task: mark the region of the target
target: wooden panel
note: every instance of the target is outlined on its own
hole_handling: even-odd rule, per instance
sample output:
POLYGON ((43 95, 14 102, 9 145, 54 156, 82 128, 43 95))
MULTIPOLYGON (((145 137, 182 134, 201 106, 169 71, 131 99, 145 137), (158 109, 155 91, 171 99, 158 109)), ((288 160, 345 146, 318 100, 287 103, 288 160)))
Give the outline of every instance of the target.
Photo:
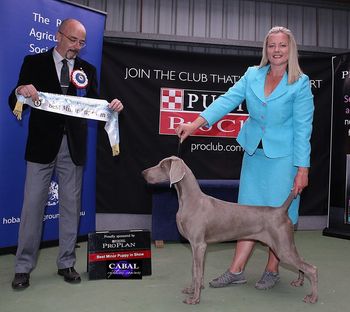
POLYGON ((293 33, 295 37, 295 39, 298 45, 301 45, 303 41, 303 26, 302 22, 303 18, 303 7, 301 6, 289 5, 288 8, 288 26, 287 26, 293 33))
POLYGON ((257 3, 256 22, 256 36, 255 40, 263 42, 264 39, 268 31, 272 26, 272 18, 271 11, 272 13, 271 3, 265 2, 260 2, 262 3, 257 3))
POLYGON ((223 9, 223 0, 211 0, 208 13, 209 17, 209 37, 214 38, 223 38, 223 26, 225 22, 224 18, 223 9))
POLYGON ((318 21, 317 20, 318 26, 318 46, 325 47, 333 47, 333 18, 332 11, 327 9, 318 9, 318 17, 317 15, 318 21))
POLYGON ((208 31, 207 32, 208 22, 208 16, 207 1, 205 0, 195 0, 197 1, 193 1, 192 11, 193 21, 192 20, 193 26, 193 30, 192 35, 194 36, 203 37, 207 37, 208 31))
POLYGON ((238 40, 239 38, 240 27, 239 18, 240 20, 239 13, 239 0, 229 0, 225 2, 225 6, 224 9, 226 13, 226 16, 224 28, 224 33, 226 34, 225 38, 238 40))
POLYGON ((142 1, 141 14, 141 32, 146 33, 158 33, 158 18, 157 5, 157 1, 155 0, 144 0, 142 1))
POLYGON ((348 15, 349 17, 349 12, 337 10, 334 10, 333 13, 334 28, 333 29, 333 46, 342 48, 346 49, 349 45, 348 42, 349 22, 348 15))
POLYGON ((256 22, 255 20, 256 14, 255 5, 255 1, 241 1, 240 6, 240 30, 239 39, 241 40, 254 41, 255 39, 255 26, 256 22))
POLYGON ((106 30, 112 32, 122 32, 143 34, 163 35, 187 37, 189 42, 194 36, 193 42, 198 41, 198 37, 217 40, 224 39, 227 45, 227 39, 241 43, 248 42, 242 45, 256 46, 262 42, 267 31, 272 27, 278 25, 290 28, 295 35, 299 48, 303 46, 308 49, 314 47, 317 52, 319 47, 324 50, 335 49, 350 49, 350 5, 341 4, 337 1, 311 0, 305 2, 297 0, 284 1, 272 0, 70 0, 72 2, 107 12, 106 30))
POLYGON ((284 4, 272 4, 272 27, 277 26, 281 26, 288 27, 288 5, 284 4))
POLYGON ((123 27, 124 23, 123 19, 124 17, 124 1, 122 0, 116 0, 118 1, 111 0, 107 0, 106 7, 107 14, 106 25, 106 30, 113 31, 123 31, 123 27))
POLYGON ((173 4, 173 0, 162 0, 157 2, 159 6, 157 11, 159 19, 158 32, 158 33, 163 34, 174 34, 175 32, 175 10, 173 4))
POLYGON ((316 8, 308 7, 304 7, 303 10, 304 11, 303 18, 303 39, 302 43, 303 45, 312 46, 316 46, 317 44, 317 10, 316 8))
POLYGON ((185 36, 189 36, 192 32, 192 26, 190 22, 190 7, 191 1, 185 0, 177 0, 175 10, 176 10, 175 19, 175 35, 185 36))
POLYGON ((89 0, 88 3, 89 7, 91 7, 101 11, 106 11, 106 0, 89 0))

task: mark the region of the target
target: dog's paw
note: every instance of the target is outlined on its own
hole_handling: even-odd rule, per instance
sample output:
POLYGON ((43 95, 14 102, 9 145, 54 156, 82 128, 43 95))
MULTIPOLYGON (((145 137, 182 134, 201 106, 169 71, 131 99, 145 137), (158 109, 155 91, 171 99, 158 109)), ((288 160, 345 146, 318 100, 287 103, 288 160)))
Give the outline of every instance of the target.
MULTIPOLYGON (((182 291, 182 293, 187 294, 194 294, 195 290, 196 289, 192 286, 188 286, 190 287, 185 287, 182 291)), ((201 285, 200 290, 201 288, 201 290, 205 288, 204 285, 201 285)))
POLYGON ((304 279, 302 279, 298 278, 298 279, 291 281, 291 282, 290 284, 294 287, 298 287, 303 286, 304 282, 304 279))
POLYGON ((310 295, 305 296, 303 300, 306 303, 311 303, 313 304, 317 302, 318 298, 318 296, 313 294, 308 294, 310 295))
POLYGON ((191 285, 190 287, 185 287, 182 291, 182 293, 187 294, 193 294, 194 293, 194 289, 191 285))
POLYGON ((200 300, 200 298, 195 298, 191 296, 188 297, 183 301, 184 303, 193 305, 195 304, 199 304, 200 300))

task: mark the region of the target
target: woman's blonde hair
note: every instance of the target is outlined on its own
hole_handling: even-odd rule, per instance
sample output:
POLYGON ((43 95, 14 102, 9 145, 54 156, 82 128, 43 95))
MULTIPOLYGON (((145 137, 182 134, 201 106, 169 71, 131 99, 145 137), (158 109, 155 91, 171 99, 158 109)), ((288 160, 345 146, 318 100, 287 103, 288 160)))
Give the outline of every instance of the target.
POLYGON ((289 48, 288 65, 287 69, 288 75, 288 83, 291 84, 298 80, 301 74, 303 73, 299 65, 298 58, 298 54, 296 42, 294 36, 290 30, 284 27, 280 26, 276 26, 271 28, 267 34, 264 40, 263 46, 262 57, 259 67, 263 67, 269 63, 267 55, 267 47, 268 39, 271 34, 282 33, 287 35, 289 39, 289 48))

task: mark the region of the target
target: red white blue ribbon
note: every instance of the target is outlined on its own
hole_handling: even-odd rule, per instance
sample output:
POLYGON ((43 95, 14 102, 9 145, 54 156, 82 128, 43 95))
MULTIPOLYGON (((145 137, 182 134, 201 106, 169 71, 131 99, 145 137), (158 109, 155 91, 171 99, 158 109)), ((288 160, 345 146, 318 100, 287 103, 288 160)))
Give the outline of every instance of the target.
POLYGON ((71 80, 74 86, 76 87, 77 91, 77 96, 85 96, 86 94, 86 88, 88 84, 88 80, 87 76, 83 70, 81 68, 80 70, 76 69, 71 74, 71 80))

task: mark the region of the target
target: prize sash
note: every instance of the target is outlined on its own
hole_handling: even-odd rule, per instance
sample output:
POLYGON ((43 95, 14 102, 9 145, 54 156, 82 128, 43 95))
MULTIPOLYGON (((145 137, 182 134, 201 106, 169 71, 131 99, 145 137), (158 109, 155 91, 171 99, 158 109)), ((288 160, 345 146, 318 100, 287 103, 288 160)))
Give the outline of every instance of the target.
POLYGON ((102 121, 107 121, 104 128, 107 133, 112 150, 113 157, 119 154, 119 136, 118 113, 108 108, 108 102, 104 100, 75 96, 55 94, 43 92, 38 92, 39 97, 39 101, 33 102, 31 98, 26 98, 21 95, 17 95, 17 102, 13 112, 20 121, 23 109, 23 104, 26 104, 33 108, 60 114, 77 117, 102 121))

